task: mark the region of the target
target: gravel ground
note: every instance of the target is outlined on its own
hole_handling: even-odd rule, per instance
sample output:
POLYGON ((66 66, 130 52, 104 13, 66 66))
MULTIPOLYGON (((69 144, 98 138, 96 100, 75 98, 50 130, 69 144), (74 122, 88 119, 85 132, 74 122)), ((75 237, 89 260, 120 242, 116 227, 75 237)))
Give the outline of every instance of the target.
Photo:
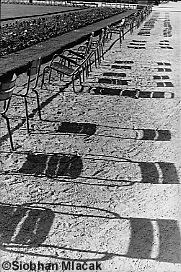
MULTIPOLYGON (((144 23, 131 35, 127 34, 121 48, 118 40, 107 53, 99 68, 93 70, 86 82, 83 94, 73 94, 71 86, 62 91, 62 86, 55 76, 52 85, 46 85, 40 92, 43 121, 39 121, 37 117, 35 99, 29 99, 29 108, 32 113, 30 136, 26 132, 25 120, 17 117, 24 114, 23 102, 13 98, 11 110, 13 138, 17 151, 11 154, 5 124, 1 122, 1 166, 3 173, 1 177, 0 211, 2 219, 0 226, 1 261, 16 261, 20 264, 32 262, 57 263, 59 267, 58 271, 66 271, 62 265, 62 261, 72 261, 94 263, 98 261, 103 271, 136 272, 181 272, 181 241, 180 228, 181 224, 180 203, 180 122, 180 94, 181 78, 180 71, 181 55, 180 51, 181 29, 177 26, 181 25, 181 3, 170 2, 156 7, 146 21, 150 23, 150 36, 138 35, 144 27, 144 23), (118 85, 123 78, 117 77, 117 73, 125 73, 128 85, 118 85), (109 91, 115 94, 115 90, 121 90, 120 95, 103 95, 106 87, 110 87, 109 91), (111 78, 103 73, 115 73, 111 85, 102 82, 111 78), (102 94, 95 94, 98 87, 102 87, 102 94)), ((74 271, 84 271, 84 269, 69 267, 74 271)), ((117 37, 115 36, 106 46, 108 48, 117 37)), ((99 267, 90 268, 90 271, 100 271, 99 267)), ((21 271, 32 271, 25 267, 21 271)), ((23 76, 18 83, 22 84, 23 76)))

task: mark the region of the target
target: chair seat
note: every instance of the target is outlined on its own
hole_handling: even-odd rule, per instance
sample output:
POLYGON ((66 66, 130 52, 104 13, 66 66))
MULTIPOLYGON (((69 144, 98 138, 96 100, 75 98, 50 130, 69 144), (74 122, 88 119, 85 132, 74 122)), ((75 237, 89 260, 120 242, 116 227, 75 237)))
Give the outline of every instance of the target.
POLYGON ((52 68, 58 72, 60 72, 66 75, 71 75, 74 71, 75 70, 69 67, 65 66, 59 62, 54 62, 51 64, 51 68, 52 68))
POLYGON ((11 99, 15 85, 17 77, 16 74, 12 74, 12 72, 10 72, 0 79, 2 80, 0 83, 0 114, 6 121, 8 132, 10 140, 11 149, 14 150, 13 141, 11 132, 9 119, 7 115, 6 114, 9 108, 11 99))
POLYGON ((13 92, 13 90, 9 89, 11 90, 6 90, 4 91, 0 90, 0 101, 2 101, 6 100, 10 98, 13 92))

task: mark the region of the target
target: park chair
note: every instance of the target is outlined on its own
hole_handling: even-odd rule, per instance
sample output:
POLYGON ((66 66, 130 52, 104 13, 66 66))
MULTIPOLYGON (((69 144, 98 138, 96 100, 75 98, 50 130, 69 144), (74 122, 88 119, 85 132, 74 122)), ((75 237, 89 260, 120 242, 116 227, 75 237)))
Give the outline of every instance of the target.
POLYGON ((125 29, 125 26, 126 20, 123 18, 119 24, 112 24, 114 25, 110 26, 109 30, 110 34, 110 39, 112 38, 112 34, 114 33, 119 35, 120 44, 121 44, 123 39, 124 39, 125 31, 124 33, 125 29))
POLYGON ((110 41, 110 33, 109 29, 110 31, 110 26, 109 25, 105 27, 104 32, 103 41, 103 45, 104 47, 105 43, 110 41))
MULTIPOLYGON (((80 45, 77 49, 77 51, 71 49, 67 50, 63 50, 65 51, 63 53, 65 54, 72 59, 73 59, 77 62, 80 62, 81 60, 86 58, 90 53, 90 52, 94 51, 94 54, 91 55, 94 56, 93 64, 94 62, 97 69, 97 61, 99 65, 101 61, 101 58, 103 58, 103 47, 105 42, 106 34, 105 36, 105 31, 106 30, 102 29, 100 34, 96 36, 95 37, 94 32, 92 32, 88 41, 82 45, 80 45)), ((92 62, 91 58, 90 61, 92 62)), ((92 65, 88 66, 91 67, 91 66, 92 65)))
POLYGON ((73 59, 71 59, 71 58, 61 54, 55 54, 52 59, 49 66, 46 66, 43 71, 42 82, 42 87, 43 85, 46 72, 49 72, 49 81, 50 83, 52 71, 56 71, 60 76, 60 81, 62 78, 62 76, 66 76, 71 78, 73 86, 73 91, 76 92, 75 87, 75 81, 78 77, 80 84, 81 88, 82 86, 81 72, 83 75, 83 82, 85 77, 84 74, 85 71, 86 73, 86 77, 88 74, 88 70, 90 63, 90 58, 92 57, 92 53, 91 53, 86 57, 88 58, 84 59, 79 63, 78 63, 73 59))
POLYGON ((85 43, 80 45, 77 49, 66 49, 63 51, 63 55, 65 55, 73 60, 77 62, 81 62, 83 59, 87 59, 86 58, 90 52, 93 39, 94 35, 94 32, 92 32, 89 38, 85 43))
POLYGON ((2 108, 0 111, 1 116, 6 120, 8 130, 10 141, 11 149, 14 150, 13 142, 11 133, 9 119, 7 115, 6 114, 10 105, 11 98, 12 96, 16 81, 17 77, 16 74, 7 74, 0 84, 0 100, 2 108))
MULTIPOLYGON (((75 60, 76 62, 80 62, 81 60, 86 58, 90 53, 90 52, 94 51, 94 54, 92 54, 93 58, 93 63, 91 58, 90 60, 91 62, 92 63, 90 64, 95 63, 95 67, 97 68, 97 64, 100 64, 101 60, 102 57, 102 59, 104 58, 103 49, 105 42, 107 39, 108 28, 104 28, 106 29, 102 29, 99 35, 95 36, 93 31, 91 34, 89 40, 87 40, 87 42, 77 48, 77 50, 67 49, 69 50, 64 50, 63 54, 64 54, 68 57, 75 60)), ((91 68, 91 65, 88 66, 91 68)))
MULTIPOLYGON (((62 54, 79 64, 84 60, 87 58, 91 51, 91 48, 94 37, 94 32, 92 32, 89 38, 89 39, 86 40, 86 42, 80 45, 76 48, 70 49, 65 49, 62 54)), ((91 60, 92 59, 88 58, 90 63, 89 64, 87 60, 86 63, 83 68, 86 74, 87 76, 89 72, 89 68, 91 72, 91 64, 92 66, 91 60), (86 66, 87 64, 87 68, 86 66)), ((95 66, 97 67, 96 55, 96 51, 94 55, 95 66)), ((83 82, 85 78, 84 75, 84 71, 83 73, 83 82)), ((73 66, 73 63, 71 63, 71 66, 73 66)))
POLYGON ((96 62, 98 59, 98 64, 100 64, 101 60, 101 58, 104 59, 104 54, 103 49, 105 42, 106 36, 105 32, 107 31, 104 29, 102 29, 100 34, 92 40, 91 49, 91 50, 95 52, 95 58, 97 54, 97 59, 95 59, 95 65, 97 68, 97 62, 96 62))
POLYGON ((40 57, 37 59, 29 62, 28 66, 27 75, 27 87, 22 89, 23 88, 17 88, 16 92, 14 94, 15 96, 19 96, 23 98, 24 98, 25 106, 26 119, 27 129, 28 134, 30 131, 29 126, 28 107, 28 103, 27 99, 29 96, 29 92, 32 91, 35 93, 37 102, 37 108, 40 120, 41 120, 41 110, 38 92, 37 93, 38 78, 39 80, 41 61, 41 57, 40 57))

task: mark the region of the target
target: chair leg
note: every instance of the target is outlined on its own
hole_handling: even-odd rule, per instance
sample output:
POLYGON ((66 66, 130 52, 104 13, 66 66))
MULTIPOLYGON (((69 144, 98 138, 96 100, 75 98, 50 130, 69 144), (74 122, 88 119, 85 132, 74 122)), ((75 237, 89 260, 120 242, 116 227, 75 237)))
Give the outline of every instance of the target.
POLYGON ((122 43, 122 35, 120 31, 119 41, 120 39, 120 46, 122 43))
POLYGON ((91 62, 91 57, 88 64, 88 76, 89 74, 89 69, 90 67, 90 72, 92 72, 92 66, 93 62, 91 62))
POLYGON ((37 101, 37 107, 40 121, 41 119, 42 121, 41 114, 41 110, 39 96, 37 90, 32 90, 35 92, 37 101))
POLYGON ((84 66, 85 72, 85 78, 87 78, 89 74, 90 62, 91 61, 87 61, 87 63, 85 63, 85 68, 84 66))
POLYGON ((81 71, 78 72, 79 76, 79 80, 81 86, 82 83, 81 76, 81 71))
POLYGON ((90 61, 88 61, 85 65, 85 71, 86 79, 89 75, 90 67, 90 61))
POLYGON ((52 71, 51 67, 50 69, 49 76, 49 83, 50 83, 52 71))
POLYGON ((99 47, 97 48, 98 62, 99 66, 101 63, 101 58, 100 54, 99 47))
POLYGON ((49 67, 45 67, 43 70, 42 80, 41 85, 41 89, 43 87, 45 76, 46 70, 49 70, 49 67))
POLYGON ((103 43, 101 46, 101 56, 104 61, 104 50, 103 52, 104 48, 103 50, 103 43))
MULTIPOLYGON (((76 93, 75 86, 75 82, 74 81, 76 77, 77 73, 76 75, 73 75, 72 78, 73 89, 74 93, 76 93)), ((82 86, 81 73, 79 70, 78 75, 80 83, 80 86, 82 86)))
POLYGON ((44 68, 42 75, 41 88, 43 87, 45 75, 45 70, 44 68))
POLYGON ((101 45, 100 43, 99 48, 100 59, 102 59, 102 43, 101 45))
POLYGON ((85 80, 85 75, 86 65, 85 63, 85 67, 82 67, 82 71, 83 79, 83 83, 85 80))
POLYGON ((97 61, 96 50, 94 55, 95 59, 95 67, 98 68, 97 63, 97 61))
POLYGON ((122 29, 122 40, 124 40, 124 29, 122 29))
POLYGON ((6 120, 8 131, 9 136, 10 140, 10 145, 13 152, 15 150, 13 145, 13 141, 10 128, 9 118, 4 114, 2 114, 2 117, 6 120))
POLYGON ((28 110, 28 105, 26 97, 24 97, 25 105, 26 121, 27 127, 27 132, 30 133, 29 124, 28 110))
POLYGON ((87 78, 92 70, 92 64, 91 59, 90 59, 87 64, 86 66, 87 66, 86 70, 87 68, 86 76, 87 78))
POLYGON ((74 78, 74 74, 72 77, 73 90, 75 93, 75 87, 74 78))

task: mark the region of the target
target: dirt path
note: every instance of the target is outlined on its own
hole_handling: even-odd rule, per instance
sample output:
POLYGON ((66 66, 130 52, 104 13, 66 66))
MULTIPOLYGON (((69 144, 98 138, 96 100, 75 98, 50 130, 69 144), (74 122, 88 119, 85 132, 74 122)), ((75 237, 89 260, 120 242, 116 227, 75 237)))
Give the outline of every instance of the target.
MULTIPOLYGON (((180 203, 180 127, 180 91, 181 81, 180 68, 181 58, 180 51, 181 33, 179 27, 181 20, 181 4, 171 2, 154 8, 153 12, 147 20, 150 24, 150 36, 138 35, 143 25, 131 35, 127 35, 120 48, 119 40, 106 55, 99 69, 94 69, 86 84, 83 94, 74 95, 71 86, 62 93, 59 81, 55 79, 52 84, 40 92, 43 120, 40 122, 35 111, 31 120, 32 134, 27 136, 24 122, 17 118, 24 109, 21 101, 12 100, 12 116, 15 120, 11 123, 14 130, 13 137, 17 150, 13 153, 9 152, 9 144, 5 127, 1 124, 2 138, 1 155, 3 175, 1 175, 1 200, 0 211, 2 219, 0 227, 1 233, 1 261, 33 262, 57 263, 59 272, 64 271, 62 261, 76 261, 92 263, 98 262, 104 272, 122 271, 127 272, 181 272, 181 245, 180 228, 181 224, 180 203), (118 85, 119 80, 110 82, 110 76, 103 73, 125 73, 128 85, 118 85), (112 93, 116 89, 121 90, 120 95, 95 95, 96 87, 108 88, 112 93)), ((36 105, 34 100, 30 100, 29 107, 32 111, 36 105)), ((88 271, 101 271, 96 266, 88 271)), ((108 49, 113 40, 106 44, 108 49)), ((79 269, 66 271, 84 271, 79 269)))

